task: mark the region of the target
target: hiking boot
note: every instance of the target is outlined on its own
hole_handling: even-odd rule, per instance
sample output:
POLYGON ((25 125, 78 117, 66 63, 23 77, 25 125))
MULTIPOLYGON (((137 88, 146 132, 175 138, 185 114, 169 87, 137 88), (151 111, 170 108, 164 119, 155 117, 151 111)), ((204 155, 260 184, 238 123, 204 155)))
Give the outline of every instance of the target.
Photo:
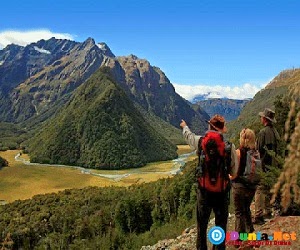
POLYGON ((265 221, 263 217, 258 217, 254 218, 252 222, 253 224, 262 225, 266 222, 265 221))

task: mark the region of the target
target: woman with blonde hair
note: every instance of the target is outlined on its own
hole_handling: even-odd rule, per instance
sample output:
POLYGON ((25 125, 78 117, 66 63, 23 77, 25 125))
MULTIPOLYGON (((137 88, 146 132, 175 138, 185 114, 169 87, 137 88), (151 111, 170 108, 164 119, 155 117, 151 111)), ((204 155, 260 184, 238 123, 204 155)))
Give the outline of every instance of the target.
POLYGON ((251 217, 251 213, 250 206, 255 194, 256 189, 256 185, 253 185, 246 182, 242 176, 243 176, 246 167, 247 157, 247 153, 250 149, 255 151, 255 142, 256 140, 254 131, 250 129, 246 128, 240 132, 240 147, 236 151, 238 159, 239 167, 236 176, 232 176, 232 185, 233 195, 235 210, 235 231, 243 233, 248 232, 254 232, 254 229, 251 217))

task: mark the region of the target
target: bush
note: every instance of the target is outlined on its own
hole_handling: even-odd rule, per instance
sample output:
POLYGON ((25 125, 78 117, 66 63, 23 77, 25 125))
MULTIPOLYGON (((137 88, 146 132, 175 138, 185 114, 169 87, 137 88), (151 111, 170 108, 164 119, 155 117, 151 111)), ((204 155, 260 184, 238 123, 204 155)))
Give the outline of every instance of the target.
POLYGON ((5 159, 1 157, 0 158, 0 168, 7 166, 8 166, 8 161, 5 159))

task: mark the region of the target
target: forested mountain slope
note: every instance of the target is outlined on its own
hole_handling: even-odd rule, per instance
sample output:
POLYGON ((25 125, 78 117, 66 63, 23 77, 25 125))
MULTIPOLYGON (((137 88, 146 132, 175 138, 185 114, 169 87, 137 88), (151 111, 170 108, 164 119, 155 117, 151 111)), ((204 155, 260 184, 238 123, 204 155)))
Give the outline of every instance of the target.
POLYGON ((125 93, 113 80, 109 74, 110 69, 102 68, 76 90, 70 100, 62 110, 41 130, 29 141, 29 150, 31 161, 36 162, 57 164, 76 165, 92 168, 105 169, 117 169, 143 166, 146 162, 150 162, 171 159, 176 157, 176 146, 157 133, 145 120, 141 114, 129 99, 125 93))

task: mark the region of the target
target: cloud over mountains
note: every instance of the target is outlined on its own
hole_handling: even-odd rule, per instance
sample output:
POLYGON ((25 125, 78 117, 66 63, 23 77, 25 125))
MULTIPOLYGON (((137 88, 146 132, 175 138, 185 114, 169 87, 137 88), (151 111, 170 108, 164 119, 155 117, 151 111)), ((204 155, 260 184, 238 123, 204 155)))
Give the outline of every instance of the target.
POLYGON ((74 40, 74 36, 70 34, 66 33, 56 33, 51 31, 47 29, 40 29, 36 30, 26 30, 22 31, 16 30, 10 30, 0 31, 0 49, 1 49, 5 48, 8 44, 15 44, 19 45, 24 46, 33 42, 36 42, 42 39, 46 40, 51 38, 54 37, 58 39, 63 39, 74 40))
POLYGON ((173 84, 177 93, 186 99, 191 101, 195 97, 199 95, 204 95, 208 98, 222 98, 239 99, 243 99, 252 98, 260 90, 266 86, 266 84, 262 84, 261 86, 256 86, 250 83, 246 83, 240 86, 236 86, 232 87, 231 86, 211 85, 189 85, 173 84))

